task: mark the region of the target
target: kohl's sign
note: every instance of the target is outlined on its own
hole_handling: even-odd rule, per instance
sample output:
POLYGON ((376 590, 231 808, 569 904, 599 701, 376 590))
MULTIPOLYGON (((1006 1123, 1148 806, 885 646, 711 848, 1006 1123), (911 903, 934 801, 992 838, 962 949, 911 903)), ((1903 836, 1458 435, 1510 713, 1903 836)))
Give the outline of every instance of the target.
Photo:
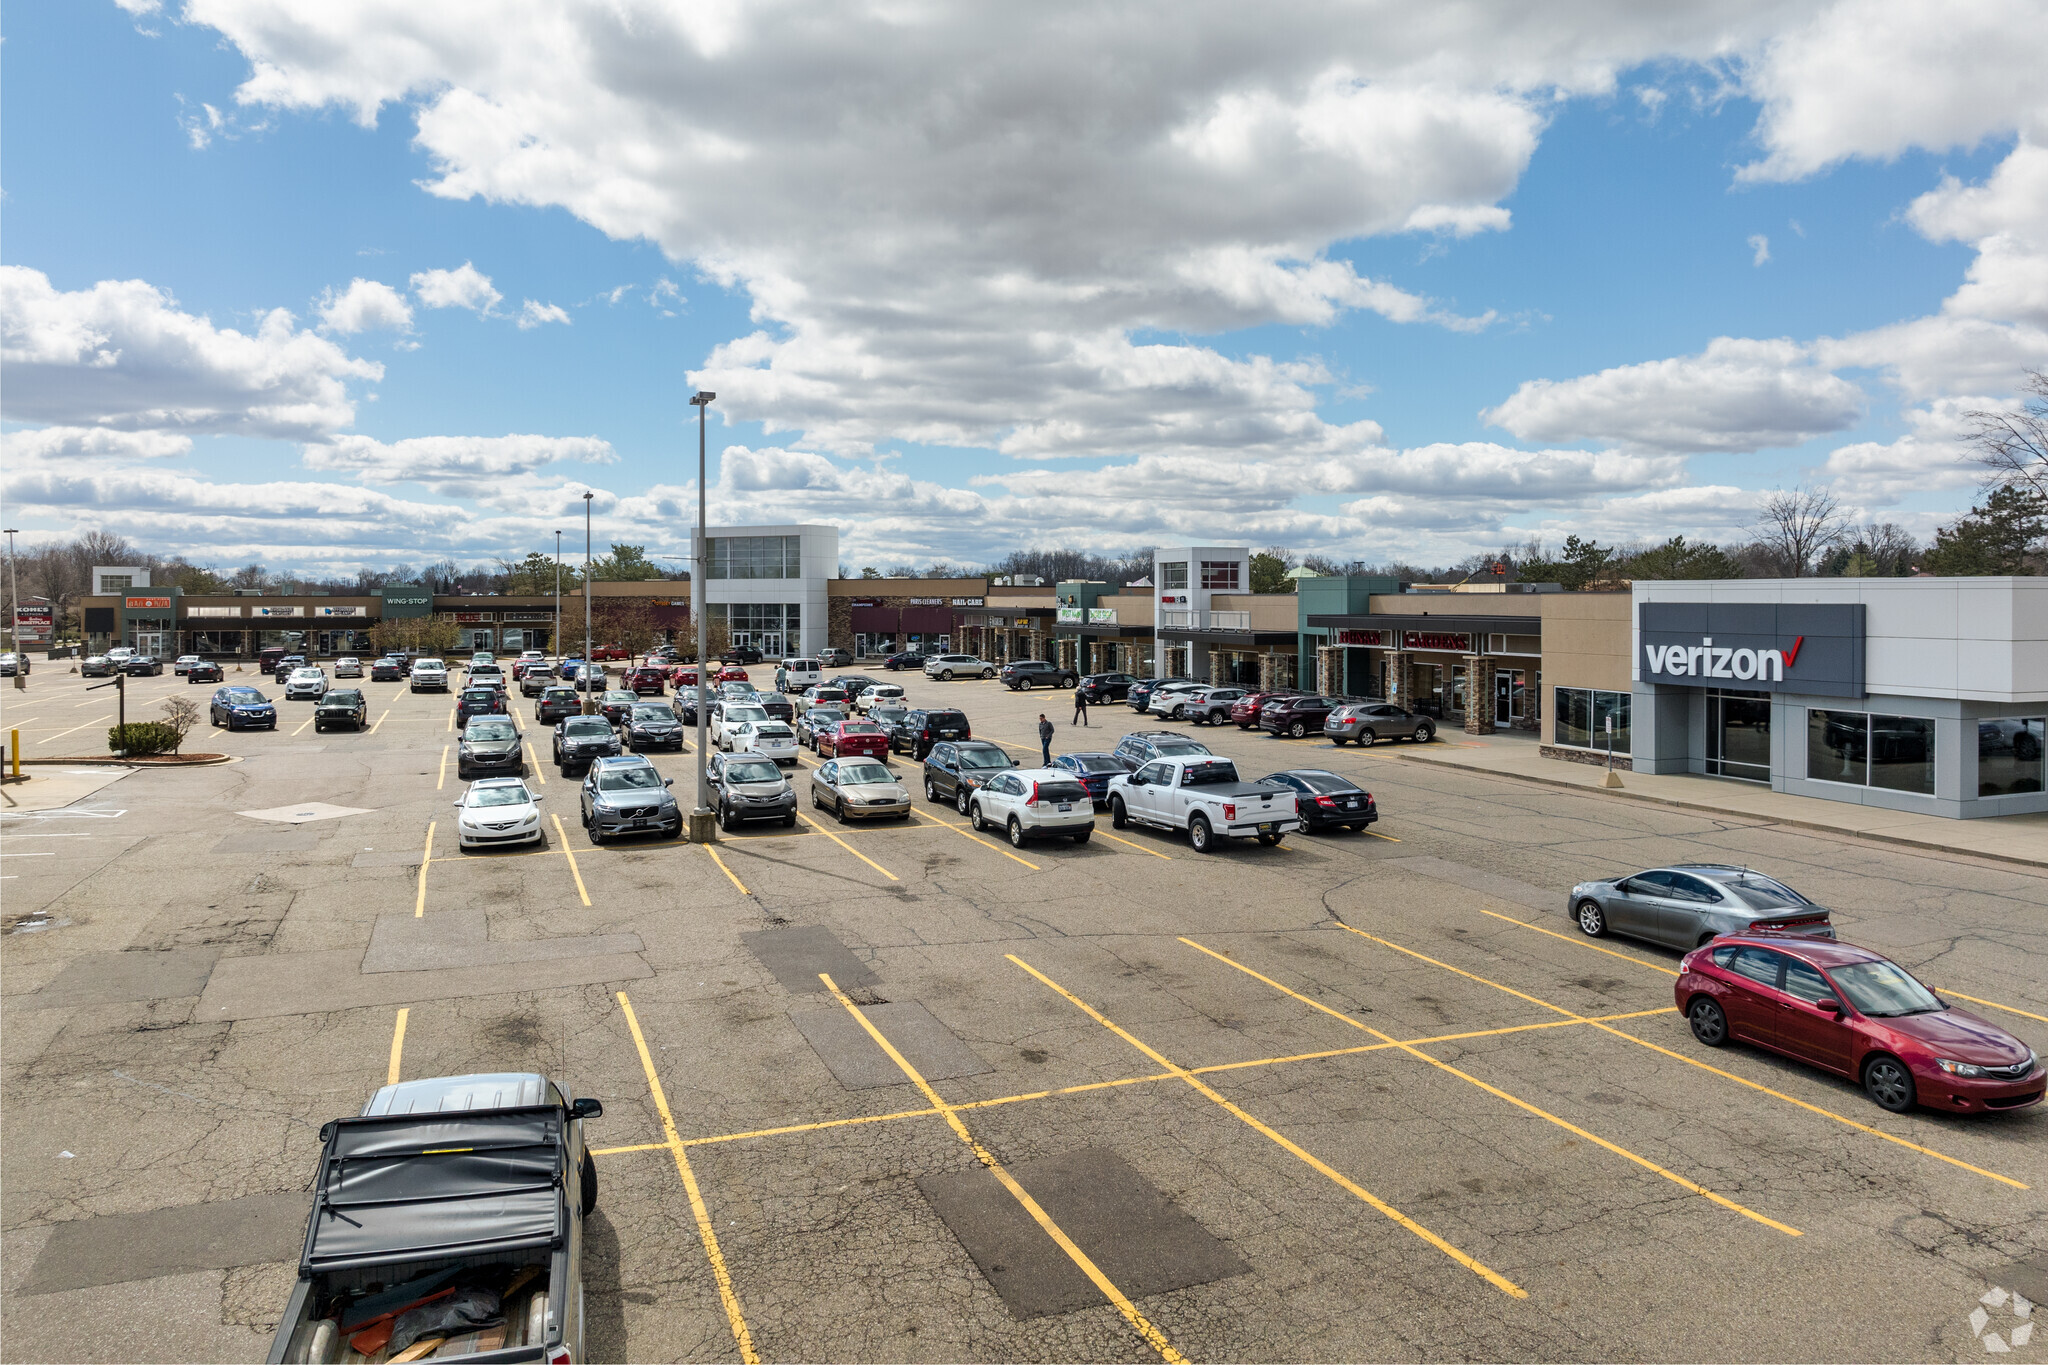
POLYGON ((1866 695, 1864 675, 1865 641, 1863 604, 1645 602, 1638 605, 1637 678, 1648 683, 1861 698, 1866 695))

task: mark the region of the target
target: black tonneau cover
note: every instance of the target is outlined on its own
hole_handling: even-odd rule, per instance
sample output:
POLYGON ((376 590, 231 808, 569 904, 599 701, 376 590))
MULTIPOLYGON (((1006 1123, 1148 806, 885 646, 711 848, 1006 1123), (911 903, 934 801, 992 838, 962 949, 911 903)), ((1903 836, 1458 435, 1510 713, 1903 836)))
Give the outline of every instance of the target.
POLYGON ((331 1123, 300 1273, 307 1274, 378 1262, 398 1256, 442 1255, 549 1245, 567 1236, 567 1212, 564 1196, 564 1119, 560 1107, 547 1106, 493 1111, 342 1119, 331 1123))

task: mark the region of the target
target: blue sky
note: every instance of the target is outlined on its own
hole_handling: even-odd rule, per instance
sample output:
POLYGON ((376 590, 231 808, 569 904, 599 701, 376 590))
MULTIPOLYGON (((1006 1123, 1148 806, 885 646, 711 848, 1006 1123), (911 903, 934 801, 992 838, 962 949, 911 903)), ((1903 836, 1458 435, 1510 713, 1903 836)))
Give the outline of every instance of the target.
MULTIPOLYGON (((337 13, 293 0, 19 0, 7 9, 0 133, 6 178, 8 512, 35 537, 105 526, 165 554, 316 569, 523 556, 598 490, 602 538, 680 545, 695 501, 688 394, 698 381, 721 391, 711 431, 715 520, 836 522, 855 562, 984 562, 1027 544, 1280 543, 1342 557, 1442 562, 1534 537, 1739 539, 1762 491, 1821 483, 1858 519, 1896 519, 1923 537, 1972 498, 1958 414, 2009 395, 2048 355, 2041 114, 1929 38, 1968 22, 1936 5, 1682 6, 1638 34, 1599 5, 1558 7, 1520 36, 1478 2, 1430 34, 1355 10, 1303 6, 1251 39, 1228 8, 1175 10, 1198 41, 1162 57, 1144 22, 1042 13, 1001 24, 934 8, 916 33, 881 33, 863 11, 626 5, 628 34, 577 6, 532 5, 508 23, 378 1, 337 13), (367 313, 322 315, 356 278, 384 286, 367 313)), ((2043 9, 1991 16, 2010 49, 2043 9)))

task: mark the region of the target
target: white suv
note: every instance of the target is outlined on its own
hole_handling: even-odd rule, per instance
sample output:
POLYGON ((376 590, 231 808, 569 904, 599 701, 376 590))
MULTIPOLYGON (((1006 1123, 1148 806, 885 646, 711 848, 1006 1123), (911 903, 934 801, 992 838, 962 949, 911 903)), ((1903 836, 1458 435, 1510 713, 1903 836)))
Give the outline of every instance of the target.
POLYGON ((436 690, 447 692, 450 686, 447 666, 440 659, 421 659, 414 662, 409 673, 409 688, 415 693, 425 690, 436 690))
POLYGON ((285 685, 284 696, 286 700, 305 698, 317 700, 323 697, 329 689, 329 680, 324 670, 318 667, 308 666, 294 670, 285 685))
POLYGON ((950 680, 957 676, 975 676, 985 679, 995 678, 996 670, 993 665, 970 655, 960 654, 945 654, 928 659, 923 670, 927 677, 940 680, 950 680))
POLYGON ((1086 789, 1071 771, 1059 768, 1019 769, 997 773, 975 791, 968 813, 971 825, 978 831, 994 827, 1005 831, 1013 845, 1021 847, 1030 838, 1067 837, 1078 843, 1087 843, 1094 827, 1094 803, 1086 789))

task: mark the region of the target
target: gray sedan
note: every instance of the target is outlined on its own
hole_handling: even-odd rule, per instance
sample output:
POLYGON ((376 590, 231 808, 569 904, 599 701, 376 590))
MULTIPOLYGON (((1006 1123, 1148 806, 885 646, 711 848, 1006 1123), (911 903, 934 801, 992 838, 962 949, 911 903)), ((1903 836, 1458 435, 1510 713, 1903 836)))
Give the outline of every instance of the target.
POLYGON ((1406 738, 1425 743, 1434 738, 1436 722, 1391 704, 1379 702, 1341 704, 1329 714, 1324 723, 1324 733, 1337 747, 1354 740, 1362 746, 1369 746, 1379 740, 1406 738))
POLYGON ((911 794, 883 764, 873 758, 850 757, 826 762, 812 773, 811 797, 813 809, 828 810, 842 823, 848 820, 885 817, 907 819, 910 812, 911 794))
POLYGON ((1835 937, 1829 912, 1773 878, 1749 869, 1728 865, 1684 864, 1641 872, 1615 880, 1584 882, 1572 888, 1566 911, 1583 933, 1594 938, 1613 932, 1687 951, 1720 935, 1760 931, 1826 938, 1835 937))

